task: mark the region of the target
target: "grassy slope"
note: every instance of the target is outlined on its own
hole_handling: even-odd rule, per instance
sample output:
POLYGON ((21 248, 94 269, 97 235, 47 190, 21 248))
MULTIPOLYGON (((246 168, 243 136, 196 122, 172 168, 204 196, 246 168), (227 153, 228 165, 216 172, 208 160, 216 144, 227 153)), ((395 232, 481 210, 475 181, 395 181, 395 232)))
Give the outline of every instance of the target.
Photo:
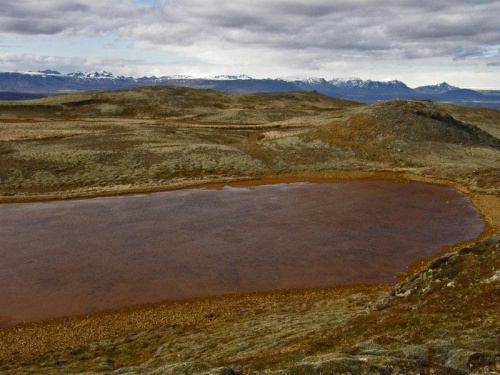
MULTIPOLYGON (((234 95, 178 88, 143 88, 123 92, 71 94, 27 102, 0 103, 0 197, 1 201, 93 195, 168 188, 202 182, 273 176, 340 175, 329 171, 396 171, 456 182, 468 189, 498 231, 500 220, 499 194, 500 178, 500 111, 457 107, 423 101, 396 101, 366 106, 309 93, 234 95)), ((203 307, 189 302, 121 312, 0 330, 0 370, 9 373, 35 373, 104 372, 126 367, 122 373, 204 373, 225 365, 248 371, 288 369, 288 373, 396 373, 462 373, 465 369, 500 371, 499 308, 500 273, 498 236, 436 263, 395 288, 391 296, 385 287, 364 287, 358 290, 273 293, 232 300, 214 299, 203 307)))

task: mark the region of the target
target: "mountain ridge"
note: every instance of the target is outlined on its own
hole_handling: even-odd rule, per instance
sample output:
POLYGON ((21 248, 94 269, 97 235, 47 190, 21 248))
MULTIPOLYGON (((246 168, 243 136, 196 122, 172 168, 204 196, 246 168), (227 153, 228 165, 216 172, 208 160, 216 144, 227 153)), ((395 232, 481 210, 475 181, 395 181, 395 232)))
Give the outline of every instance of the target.
POLYGON ((118 90, 150 86, 170 86, 209 89, 221 92, 234 93, 252 93, 306 91, 314 91, 328 96, 368 103, 396 99, 411 99, 430 100, 466 106, 500 108, 500 90, 475 90, 456 87, 444 82, 438 84, 411 88, 400 80, 384 81, 364 80, 357 78, 333 78, 329 80, 318 77, 309 77, 293 76, 277 78, 260 78, 256 79, 246 75, 225 75, 203 76, 174 74, 158 77, 154 76, 134 77, 116 76, 106 71, 80 71, 64 74, 53 69, 25 72, 0 72, 0 90, 3 100, 16 100, 20 93, 50 95, 71 92, 102 90, 118 90), (9 96, 7 93, 17 93, 9 96))

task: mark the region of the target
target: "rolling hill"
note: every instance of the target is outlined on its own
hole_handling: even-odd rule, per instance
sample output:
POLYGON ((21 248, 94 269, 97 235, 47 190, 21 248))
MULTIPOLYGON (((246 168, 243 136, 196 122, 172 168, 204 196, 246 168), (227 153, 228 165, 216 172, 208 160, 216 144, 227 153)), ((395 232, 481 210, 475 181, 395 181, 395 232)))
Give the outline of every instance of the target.
POLYGON ((0 328, 0 371, 7 374, 37 373, 208 374, 266 373, 271 374, 335 374, 339 373, 400 374, 434 373, 441 374, 492 373, 500 371, 500 357, 498 341, 500 305, 499 249, 500 215, 500 110, 462 107, 423 100, 400 100, 363 104, 308 91, 258 94, 222 92, 179 87, 144 87, 127 90, 73 93, 26 101, 0 101, 0 203, 91 197, 167 190, 210 183, 266 179, 270 181, 313 181, 323 178, 377 178, 436 183, 457 188, 468 194, 482 213, 488 228, 481 238, 449 250, 435 259, 421 260, 399 277, 401 282, 394 286, 370 285, 269 292, 252 295, 219 297, 134 307, 82 316, 0 328))

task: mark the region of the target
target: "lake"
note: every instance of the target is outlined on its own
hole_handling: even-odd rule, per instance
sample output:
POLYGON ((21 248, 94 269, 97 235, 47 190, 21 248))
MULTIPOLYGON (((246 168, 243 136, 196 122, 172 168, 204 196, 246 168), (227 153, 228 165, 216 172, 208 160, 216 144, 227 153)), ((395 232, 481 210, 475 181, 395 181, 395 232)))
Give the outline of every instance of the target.
POLYGON ((359 283, 395 283, 395 275, 422 257, 428 257, 449 246, 477 237, 484 231, 485 225, 478 211, 463 193, 450 188, 430 184, 359 180, 334 183, 297 183, 266 185, 246 188, 196 189, 142 195, 42 203, 0 204, 0 324, 5 325, 54 317, 72 315, 148 302, 232 293, 242 293, 285 288, 297 288, 359 283))

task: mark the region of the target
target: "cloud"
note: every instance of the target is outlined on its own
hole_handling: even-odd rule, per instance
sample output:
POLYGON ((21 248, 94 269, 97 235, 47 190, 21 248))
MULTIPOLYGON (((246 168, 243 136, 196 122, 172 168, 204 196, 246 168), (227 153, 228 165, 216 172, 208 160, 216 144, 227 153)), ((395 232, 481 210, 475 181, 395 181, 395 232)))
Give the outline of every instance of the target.
POLYGON ((141 17, 145 15, 146 8, 126 0, 105 0, 101 1, 93 0, 78 0, 71 2, 63 0, 26 0, 20 1, 0 0, 0 7, 3 11, 0 15, 0 32, 9 35, 89 35, 110 32, 121 26, 127 25, 133 17, 141 17))
MULTIPOLYGON (((452 64, 457 61, 483 59, 483 66, 492 58, 490 51, 500 44, 500 31, 496 15, 500 13, 500 2, 493 0, 419 0, 258 0, 246 1, 224 0, 77 0, 70 2, 63 0, 26 0, 20 1, 0 0, 0 38, 26 38, 44 35, 53 35, 56 43, 58 37, 117 35, 134 50, 148 49, 161 51, 184 59, 189 64, 204 63, 208 66, 240 66, 240 72, 245 72, 247 66, 268 67, 268 71, 295 70, 314 71, 350 63, 359 66, 372 65, 373 69, 388 63, 413 64, 452 64)), ((111 53, 103 48, 103 54, 111 53)))
POLYGON ((500 31, 492 14, 500 13, 500 3, 481 1, 472 3, 467 1, 441 2, 422 1, 418 2, 406 1, 395 2, 386 0, 359 1, 317 1, 297 2, 273 0, 256 0, 243 4, 234 1, 214 0, 207 7, 205 1, 195 0, 178 1, 162 0, 157 3, 153 13, 147 17, 148 22, 138 22, 120 28, 121 37, 163 48, 215 48, 245 47, 250 50, 255 48, 283 51, 314 50, 318 52, 361 53, 368 57, 395 56, 406 58, 418 58, 432 53, 453 58, 457 52, 479 46, 490 45, 500 40, 500 31), (427 50, 426 54, 414 53, 413 50, 427 50))
POLYGON ((81 35, 119 31, 122 38, 160 48, 203 46, 260 48, 289 51, 294 50, 312 49, 349 52, 362 52, 372 55, 388 53, 416 59, 420 55, 406 51, 414 48, 431 50, 438 54, 449 54, 451 58, 460 45, 465 48, 481 45, 490 45, 500 40, 500 29, 493 14, 500 14, 500 2, 494 1, 435 1, 350 0, 311 0, 307 1, 255 0, 248 2, 225 0, 160 0, 146 6, 127 0, 79 0, 69 3, 64 0, 54 0, 13 2, 9 0, 1 0, 0 31, 6 34, 29 35, 81 35))
POLYGON ((20 67, 24 71, 37 70, 41 69, 56 68, 64 72, 71 72, 81 70, 109 70, 114 68, 118 70, 123 74, 128 73, 132 75, 136 73, 141 68, 149 64, 142 60, 131 60, 116 58, 97 58, 75 57, 47 56, 43 56, 26 53, 6 52, 0 54, 0 63, 7 71, 18 71, 20 67))

